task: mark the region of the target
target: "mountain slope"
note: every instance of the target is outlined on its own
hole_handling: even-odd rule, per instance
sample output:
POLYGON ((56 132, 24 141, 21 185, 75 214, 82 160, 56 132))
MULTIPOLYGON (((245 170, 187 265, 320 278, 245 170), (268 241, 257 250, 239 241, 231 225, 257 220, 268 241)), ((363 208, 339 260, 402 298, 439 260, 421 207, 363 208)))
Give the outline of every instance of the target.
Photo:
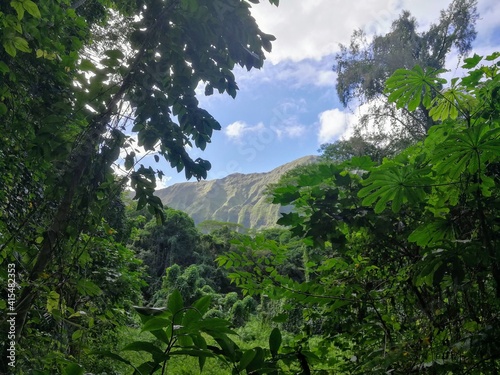
POLYGON ((282 208, 278 205, 271 204, 264 193, 268 184, 276 183, 284 173, 300 165, 313 163, 318 157, 312 156, 306 156, 276 168, 270 172, 246 174, 235 173, 221 179, 207 181, 179 183, 157 191, 156 195, 160 198, 165 206, 181 210, 189 214, 197 224, 206 220, 213 220, 240 224, 247 228, 259 228, 275 226, 280 212, 289 212, 288 208, 282 208))

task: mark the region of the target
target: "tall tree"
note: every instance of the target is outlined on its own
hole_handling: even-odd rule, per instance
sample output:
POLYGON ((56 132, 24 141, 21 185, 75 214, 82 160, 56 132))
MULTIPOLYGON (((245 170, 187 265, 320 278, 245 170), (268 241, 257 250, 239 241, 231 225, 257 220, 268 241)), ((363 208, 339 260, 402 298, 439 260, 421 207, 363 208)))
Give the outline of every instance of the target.
POLYGON ((180 211, 169 208, 165 210, 165 220, 163 224, 159 225, 153 220, 148 223, 142 232, 133 243, 132 246, 147 268, 149 285, 148 294, 150 296, 154 294, 161 286, 161 279, 165 274, 165 270, 175 264, 186 267, 199 261, 200 243, 201 234, 197 230, 193 221, 188 215, 180 211))
POLYGON ((390 32, 384 35, 376 35, 370 42, 363 30, 354 31, 349 45, 340 45, 340 51, 336 56, 336 63, 333 69, 338 73, 337 92, 343 106, 371 103, 371 110, 361 118, 360 128, 370 123, 381 129, 388 121, 396 136, 416 139, 420 139, 434 123, 425 107, 421 104, 417 111, 411 112, 397 108, 386 100, 383 92, 386 79, 397 69, 402 68, 412 69, 416 64, 425 69, 438 70, 444 68, 446 59, 452 48, 456 48, 460 56, 465 56, 471 49, 472 43, 476 36, 475 25, 478 15, 476 10, 477 0, 454 0, 447 9, 442 11, 438 22, 433 24, 425 31, 418 31, 418 22, 408 11, 404 11, 398 19, 393 22, 390 32))

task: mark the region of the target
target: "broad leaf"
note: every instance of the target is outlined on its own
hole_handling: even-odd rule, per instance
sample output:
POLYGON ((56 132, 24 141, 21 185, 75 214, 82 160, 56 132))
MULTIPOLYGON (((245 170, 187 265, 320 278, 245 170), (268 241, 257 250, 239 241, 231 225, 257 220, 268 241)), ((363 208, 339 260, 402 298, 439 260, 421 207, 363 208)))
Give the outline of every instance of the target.
POLYGON ((32 1, 30 0, 23 0, 22 3, 23 6, 26 11, 31 15, 36 18, 41 18, 41 15, 37 5, 32 1))
POLYGON ((277 355, 280 347, 281 346, 282 338, 280 330, 278 328, 274 328, 271 333, 269 339, 269 348, 273 357, 277 355))
POLYGON ((245 370, 248 365, 249 365, 256 355, 256 350, 252 349, 248 350, 246 350, 243 354, 240 360, 239 367, 240 371, 241 371, 245 370))
POLYGON ((432 92, 439 90, 441 84, 446 83, 446 79, 438 78, 439 73, 440 74, 446 71, 444 69, 434 70, 428 70, 424 71, 421 67, 417 65, 412 70, 400 69, 396 70, 394 74, 387 79, 385 93, 389 94, 388 101, 396 103, 397 108, 402 108, 408 105, 408 110, 413 111, 422 103, 427 109, 431 104, 432 96, 432 92))
POLYGON ((477 66, 482 59, 482 57, 476 54, 473 55, 475 56, 468 58, 464 59, 465 64, 462 65, 462 68, 467 69, 471 69, 477 66))
POLYGON ((411 242, 415 242, 419 247, 435 246, 439 243, 444 240, 449 240, 454 239, 453 227, 449 221, 441 219, 428 223, 422 225, 413 231, 407 239, 411 242))
POLYGON ((172 324, 171 320, 164 318, 151 318, 153 319, 149 319, 141 328, 141 331, 152 331, 161 330, 166 327, 170 326, 172 324))
POLYGON ((79 279, 76 286, 80 294, 85 295, 92 296, 96 296, 102 294, 102 290, 93 282, 89 280, 85 279, 79 279))
POLYGON ((424 189, 434 181, 425 175, 429 173, 428 169, 419 170, 414 168, 410 165, 403 165, 391 161, 385 163, 371 172, 370 176, 362 184, 367 185, 358 192, 359 198, 364 198, 362 204, 368 206, 375 204, 374 209, 376 213, 382 212, 385 208, 388 202, 392 201, 392 208, 393 212, 398 212, 403 204, 409 202, 415 202, 423 200, 426 194, 424 189))
POLYGON ((70 363, 64 367, 64 369, 62 373, 64 375, 83 375, 85 372, 83 368, 79 365, 75 363, 70 363))
POLYGON ((451 180, 455 180, 463 173, 467 171, 472 174, 476 173, 485 169, 487 163, 494 161, 498 159, 498 150, 500 147, 500 128, 491 129, 487 123, 480 123, 472 127, 461 130, 450 135, 442 144, 437 147, 432 156, 432 160, 436 172, 440 175, 448 175, 451 180))
POLYGON ((144 351, 150 353, 155 361, 160 362, 166 359, 163 351, 158 347, 152 343, 148 342, 140 341, 136 341, 126 346, 121 350, 126 351, 132 351, 137 352, 144 351))
POLYGON ((47 297, 47 302, 46 307, 49 312, 59 309, 60 297, 59 293, 58 293, 55 291, 50 291, 47 297))
POLYGON ((181 311, 183 309, 184 305, 182 297, 179 291, 178 290, 174 290, 170 295, 168 299, 167 306, 170 312, 174 315, 181 311))
POLYGON ((434 99, 432 103, 432 107, 429 112, 429 114, 433 119, 435 121, 439 120, 443 121, 449 118, 454 120, 458 117, 459 111, 467 110, 469 112, 472 108, 475 100, 472 96, 462 92, 457 88, 451 88, 446 90, 439 96, 434 99))

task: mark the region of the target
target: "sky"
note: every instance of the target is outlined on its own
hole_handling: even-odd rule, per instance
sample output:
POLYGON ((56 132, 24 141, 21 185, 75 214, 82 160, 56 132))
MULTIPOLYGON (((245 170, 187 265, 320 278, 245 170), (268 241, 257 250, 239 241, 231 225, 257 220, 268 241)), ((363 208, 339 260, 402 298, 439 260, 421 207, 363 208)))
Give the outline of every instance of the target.
MULTIPOLYGON (((239 89, 236 99, 223 95, 202 96, 202 89, 198 98, 201 107, 209 111, 221 124, 222 130, 214 133, 212 141, 204 151, 193 149, 189 151, 194 159, 198 157, 209 160, 212 166, 207 179, 221 178, 233 173, 267 172, 281 165, 307 155, 318 155, 319 146, 350 135, 356 118, 362 108, 344 109, 339 102, 335 89, 336 75, 332 68, 340 43, 347 44, 353 31, 362 28, 368 35, 383 34, 389 31, 391 22, 398 17, 403 9, 408 10, 416 17, 422 30, 439 19, 440 10, 448 8, 449 0, 361 0, 355 1, 333 0, 281 0, 278 8, 262 0, 261 4, 253 6, 252 13, 262 31, 275 35, 277 39, 261 70, 236 69, 235 74, 239 89)), ((500 0, 478 0, 479 19, 476 26, 478 35, 473 45, 473 53, 484 55, 500 50, 500 0)), ((151 155, 152 167, 163 170, 165 177, 157 183, 159 188, 186 181, 184 173, 176 173, 165 160, 155 164, 151 155)), ((446 64, 451 76, 460 75, 459 62, 456 54, 452 54, 446 64)))

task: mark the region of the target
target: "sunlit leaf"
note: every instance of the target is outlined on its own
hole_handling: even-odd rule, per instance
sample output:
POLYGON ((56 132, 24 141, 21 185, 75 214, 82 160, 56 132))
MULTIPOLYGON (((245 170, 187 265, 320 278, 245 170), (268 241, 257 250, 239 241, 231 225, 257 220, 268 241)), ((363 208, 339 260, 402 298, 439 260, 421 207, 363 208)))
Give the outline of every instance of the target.
POLYGON ((36 18, 41 18, 41 15, 37 5, 32 1, 30 0, 23 0, 22 3, 23 6, 26 11, 31 15, 36 18))
POLYGON ((160 330, 171 325, 172 323, 170 319, 165 318, 161 318, 157 317, 159 318, 153 318, 147 321, 141 328, 142 331, 151 331, 160 330))
POLYGON ((58 293, 55 291, 50 291, 47 297, 47 303, 46 305, 47 311, 51 312, 55 310, 59 309, 60 297, 59 293, 58 293))
POLYGON ((422 103, 427 108, 430 106, 432 98, 432 92, 439 90, 441 84, 446 83, 446 79, 438 78, 439 73, 440 74, 446 71, 442 69, 436 70, 428 70, 424 71, 421 67, 417 65, 412 70, 398 69, 391 77, 387 79, 385 93, 389 94, 388 100, 395 103, 398 108, 408 106, 408 110, 413 111, 422 103))
POLYGON ((366 186, 357 193, 360 198, 364 198, 362 204, 367 206, 371 206, 376 202, 374 209, 376 213, 382 212, 391 200, 393 212, 397 212, 401 209, 401 205, 410 201, 413 203, 419 200, 425 194, 424 189, 434 181, 426 175, 430 172, 427 169, 423 170, 414 169, 411 165, 402 165, 392 162, 387 162, 373 170, 368 178, 362 183, 366 186))
POLYGON ((464 59, 465 64, 462 65, 462 68, 467 69, 471 69, 477 66, 482 59, 482 57, 476 54, 474 54, 474 56, 467 58, 464 59))
POLYGON ((24 12, 25 10, 23 6, 22 2, 15 0, 13 1, 11 1, 10 5, 16 10, 17 14, 19 20, 22 20, 24 16, 24 12))
POLYGON ((77 340, 82 337, 83 333, 83 330, 79 330, 75 331, 72 335, 72 340, 77 340))

